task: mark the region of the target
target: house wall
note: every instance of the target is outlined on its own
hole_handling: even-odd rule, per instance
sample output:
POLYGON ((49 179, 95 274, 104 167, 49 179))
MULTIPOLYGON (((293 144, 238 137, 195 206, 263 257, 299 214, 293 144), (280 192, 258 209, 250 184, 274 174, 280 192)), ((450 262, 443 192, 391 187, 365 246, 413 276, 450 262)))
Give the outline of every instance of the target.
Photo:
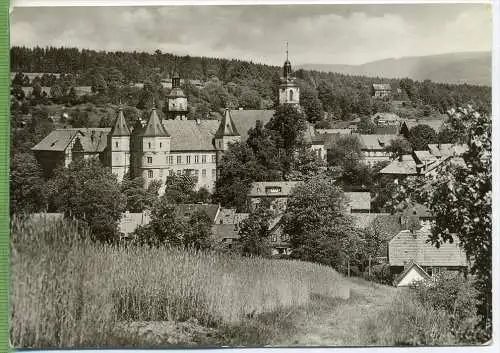
POLYGON ((362 155, 364 163, 365 163, 372 166, 379 162, 388 161, 390 161, 390 154, 382 150, 362 150, 362 155))
POLYGON ((405 278, 401 279, 397 285, 399 287, 407 286, 416 281, 421 281, 425 278, 414 268, 413 268, 403 277, 405 278))
POLYGON ((216 179, 217 159, 215 151, 185 152, 174 152, 174 151, 167 156, 168 175, 181 175, 189 173, 191 175, 196 176, 198 180, 196 186, 197 189, 203 187, 211 191, 215 188, 216 179))

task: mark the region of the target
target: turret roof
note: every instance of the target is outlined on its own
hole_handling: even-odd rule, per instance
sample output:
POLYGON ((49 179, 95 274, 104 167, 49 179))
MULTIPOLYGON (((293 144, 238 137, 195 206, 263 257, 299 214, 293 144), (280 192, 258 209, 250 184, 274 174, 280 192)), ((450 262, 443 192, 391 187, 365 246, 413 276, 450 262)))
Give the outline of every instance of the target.
POLYGON ((156 108, 154 106, 153 108, 150 117, 141 135, 143 136, 150 137, 168 137, 169 135, 162 124, 156 112, 156 108))
POLYGON ((218 129, 215 135, 215 138, 219 138, 225 136, 240 136, 240 134, 237 129, 231 117, 231 114, 229 108, 226 108, 223 118, 222 118, 218 129))
POLYGON ((130 136, 130 131, 126 123, 122 108, 120 107, 118 111, 118 114, 114 125, 110 133, 112 137, 113 136, 130 136))

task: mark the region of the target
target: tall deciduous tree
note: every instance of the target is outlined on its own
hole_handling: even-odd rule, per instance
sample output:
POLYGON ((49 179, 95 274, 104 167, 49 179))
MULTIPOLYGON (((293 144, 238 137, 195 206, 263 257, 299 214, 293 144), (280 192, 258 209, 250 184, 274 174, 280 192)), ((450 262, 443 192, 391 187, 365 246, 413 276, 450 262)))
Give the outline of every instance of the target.
POLYGON ((75 160, 68 167, 57 170, 50 184, 50 199, 59 212, 64 212, 65 216, 73 217, 87 222, 94 237, 99 240, 106 241, 113 241, 117 233, 117 225, 126 204, 124 196, 120 193, 120 187, 114 174, 107 168, 103 167, 99 161, 94 159, 75 160))
POLYGON ((271 254, 271 250, 269 242, 270 232, 270 222, 273 215, 271 210, 267 207, 259 204, 250 214, 248 218, 243 221, 239 232, 241 251, 244 256, 252 255, 264 257, 269 257, 271 254))
POLYGON ((391 140, 389 145, 385 147, 386 152, 388 152, 391 154, 391 158, 395 158, 405 154, 408 154, 412 152, 412 147, 410 143, 405 138, 399 137, 397 137, 391 140))
POLYGON ((43 173, 41 168, 32 154, 28 153, 13 154, 11 159, 10 182, 10 211, 17 214, 34 212, 42 210, 45 205, 44 184, 43 173))
POLYGON ((452 234, 456 235, 472 264, 472 273, 477 277, 477 286, 481 293, 482 304, 479 309, 484 318, 483 325, 491 335, 492 261, 492 142, 491 136, 492 130, 491 117, 472 111, 468 111, 459 117, 466 123, 468 134, 467 140, 469 150, 464 156, 465 166, 450 164, 442 169, 436 176, 425 178, 408 178, 399 188, 394 197, 394 203, 409 199, 422 203, 429 208, 435 218, 430 241, 437 247, 444 242, 453 242, 452 234))
POLYGON ((374 134, 375 132, 376 126, 373 122, 370 117, 366 116, 362 117, 361 117, 360 121, 357 126, 358 132, 358 133, 363 134, 374 134))
POLYGON ((353 224, 350 218, 346 216, 347 202, 341 188, 334 185, 331 179, 322 175, 319 175, 295 187, 287 203, 287 207, 282 220, 284 233, 290 237, 290 243, 292 250, 291 256, 302 260, 326 264, 343 271, 348 258, 354 258, 360 252, 362 245, 361 233, 353 224))
POLYGON ((410 129, 409 134, 409 141, 411 145, 414 150, 427 150, 428 144, 432 144, 437 142, 437 137, 436 133, 433 128, 424 124, 420 124, 410 129))

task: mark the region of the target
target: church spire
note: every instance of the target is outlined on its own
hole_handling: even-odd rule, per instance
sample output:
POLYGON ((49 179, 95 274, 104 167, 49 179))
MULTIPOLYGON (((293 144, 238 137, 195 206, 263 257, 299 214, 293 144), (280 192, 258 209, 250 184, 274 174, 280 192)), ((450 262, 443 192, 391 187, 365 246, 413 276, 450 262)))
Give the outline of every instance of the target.
POLYGON ((118 114, 114 125, 111 131, 111 136, 130 136, 130 131, 126 123, 125 116, 124 118, 123 109, 120 101, 120 105, 118 110, 118 114))
POLYGON ((286 79, 291 77, 292 71, 291 63, 290 63, 288 55, 289 55, 288 46, 288 40, 286 43, 286 59, 283 68, 283 77, 286 79))

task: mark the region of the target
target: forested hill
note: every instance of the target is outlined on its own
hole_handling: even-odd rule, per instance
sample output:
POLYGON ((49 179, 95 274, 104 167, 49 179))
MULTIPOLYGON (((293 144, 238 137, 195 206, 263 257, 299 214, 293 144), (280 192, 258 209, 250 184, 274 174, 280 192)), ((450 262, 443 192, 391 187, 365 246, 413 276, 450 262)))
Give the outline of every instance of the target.
POLYGON ((415 80, 421 80, 430 79, 436 82, 447 83, 465 83, 491 86, 491 52, 462 52, 446 54, 385 59, 367 63, 360 65, 333 65, 311 64, 300 65, 304 69, 325 71, 326 72, 335 72, 352 75, 380 76, 394 78, 403 78, 408 77, 415 80))
MULTIPOLYGON (((59 48, 51 47, 43 48, 11 47, 11 68, 12 72, 49 73, 65 73, 63 77, 56 79, 44 75, 38 85, 52 87, 63 96, 74 86, 92 86, 94 92, 110 96, 113 92, 112 88, 124 87, 132 83, 144 83, 145 90, 153 91, 153 86, 158 86, 161 79, 169 78, 173 70, 177 69, 183 78, 200 81, 201 90, 195 87, 185 87, 192 106, 207 105, 208 110, 216 110, 227 103, 248 109, 270 108, 275 103, 281 69, 277 66, 264 65, 246 61, 203 57, 177 56, 159 51, 153 53, 139 52, 111 52, 72 48, 59 48)), ((301 92, 301 102, 312 121, 321 120, 322 111, 328 112, 337 119, 349 120, 354 115, 367 115, 376 111, 383 111, 388 109, 370 101, 372 83, 390 83, 393 88, 393 100, 410 100, 414 105, 422 107, 427 106, 442 113, 454 105, 473 102, 489 110, 491 105, 491 88, 484 86, 441 84, 428 81, 417 82, 410 79, 395 79, 361 76, 351 76, 343 74, 299 69, 295 73, 301 92)), ((26 86, 20 77, 13 81, 13 85, 26 86)))

